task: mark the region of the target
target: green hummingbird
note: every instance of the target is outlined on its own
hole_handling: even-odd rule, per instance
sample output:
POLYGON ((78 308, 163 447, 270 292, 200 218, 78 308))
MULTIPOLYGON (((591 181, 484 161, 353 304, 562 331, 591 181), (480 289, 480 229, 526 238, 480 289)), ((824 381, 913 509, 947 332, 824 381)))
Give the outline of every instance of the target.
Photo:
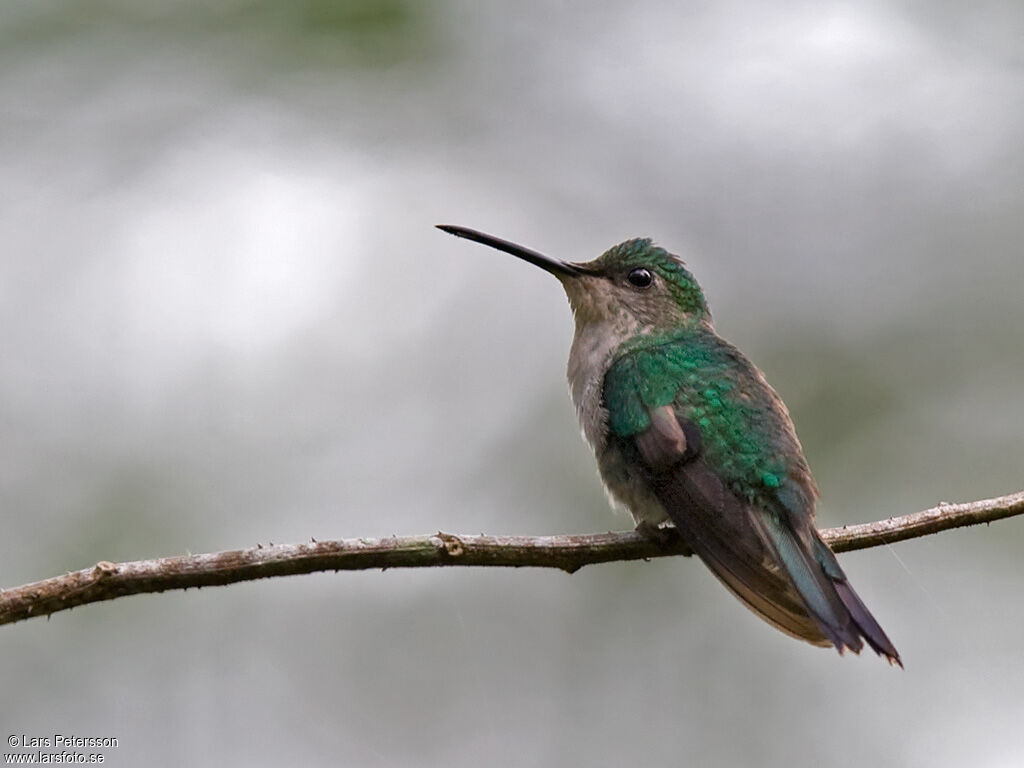
POLYGON ((594 451, 602 479, 611 497, 629 509, 640 531, 661 540, 676 534, 749 609, 781 631, 815 645, 860 653, 864 643, 894 664, 902 665, 897 650, 850 584, 837 559, 813 525, 818 491, 786 407, 755 365, 714 331, 708 305, 700 286, 679 257, 645 239, 627 239, 586 264, 559 261, 506 240, 460 226, 438 225, 443 231, 507 252, 552 274, 563 284, 576 322, 568 363, 568 383, 585 438, 594 451))

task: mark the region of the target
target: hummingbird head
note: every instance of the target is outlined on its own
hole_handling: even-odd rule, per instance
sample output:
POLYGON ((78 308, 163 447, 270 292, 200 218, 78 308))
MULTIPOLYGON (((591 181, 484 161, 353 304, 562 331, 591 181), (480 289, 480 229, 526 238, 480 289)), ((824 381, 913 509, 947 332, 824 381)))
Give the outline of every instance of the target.
POLYGON ((647 333, 710 323, 710 312, 700 286, 679 257, 653 244, 649 238, 631 239, 612 247, 596 259, 585 263, 562 262, 518 245, 474 230, 456 226, 438 225, 445 232, 502 250, 537 266, 557 277, 563 285, 574 313, 578 328, 598 323, 612 323, 634 332, 647 333))

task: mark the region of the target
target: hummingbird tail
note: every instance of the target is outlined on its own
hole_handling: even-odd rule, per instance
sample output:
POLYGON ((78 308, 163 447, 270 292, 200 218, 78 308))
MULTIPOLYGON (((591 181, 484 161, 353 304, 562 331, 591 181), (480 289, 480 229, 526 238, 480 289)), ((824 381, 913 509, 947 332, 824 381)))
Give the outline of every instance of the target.
POLYGON ((790 518, 770 515, 735 496, 700 457, 680 463, 667 472, 649 474, 653 490, 688 545, 731 592, 756 614, 785 633, 818 646, 834 646, 841 654, 846 648, 858 654, 866 643, 894 664, 902 666, 897 651, 849 583, 836 558, 809 521, 796 530, 790 518))
POLYGON ((895 647, 847 579, 832 551, 815 530, 814 545, 815 557, 833 583, 836 591, 864 639, 877 654, 885 657, 892 664, 904 667, 895 647))
POLYGON ((812 526, 805 528, 803 537, 794 530, 787 520, 771 520, 764 524, 763 531, 807 607, 808 613, 815 619, 823 633, 841 653, 847 648, 858 654, 863 646, 862 638, 877 653, 887 658, 890 663, 902 666, 898 653, 885 633, 852 587, 834 555, 812 526))

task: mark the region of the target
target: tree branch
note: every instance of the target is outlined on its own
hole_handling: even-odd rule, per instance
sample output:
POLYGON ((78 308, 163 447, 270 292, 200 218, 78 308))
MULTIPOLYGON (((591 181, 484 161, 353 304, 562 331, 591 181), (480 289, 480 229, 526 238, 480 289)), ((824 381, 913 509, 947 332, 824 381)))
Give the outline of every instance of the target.
MULTIPOLYGON (((588 564, 690 554, 682 542, 660 546, 641 534, 632 532, 534 537, 437 534, 376 539, 350 539, 264 547, 121 563, 101 562, 93 567, 0 592, 0 625, 50 614, 80 605, 131 595, 194 587, 223 585, 247 580, 324 571, 452 566, 550 567, 571 573, 588 564)), ((906 516, 870 523, 821 530, 823 537, 836 552, 868 548, 965 526, 989 522, 1024 513, 1024 491, 997 498, 959 504, 945 504, 906 516)))

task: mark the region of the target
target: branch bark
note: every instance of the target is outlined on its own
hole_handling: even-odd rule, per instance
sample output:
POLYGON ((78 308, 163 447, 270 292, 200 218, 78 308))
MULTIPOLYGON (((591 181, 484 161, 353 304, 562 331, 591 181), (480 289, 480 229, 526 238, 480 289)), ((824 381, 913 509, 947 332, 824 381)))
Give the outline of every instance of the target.
MULTIPOLYGON (((194 587, 223 585, 248 580, 321 571, 456 566, 549 567, 572 573, 584 565, 690 554, 682 542, 661 546, 635 531, 614 533, 533 537, 437 534, 373 539, 358 538, 283 545, 119 563, 103 561, 90 568, 6 590, 0 590, 0 625, 50 614, 82 605, 131 595, 194 587)), ((960 504, 945 504, 909 515, 865 524, 822 529, 822 536, 837 553, 861 549, 1024 514, 1024 491, 1012 495, 960 504)))

